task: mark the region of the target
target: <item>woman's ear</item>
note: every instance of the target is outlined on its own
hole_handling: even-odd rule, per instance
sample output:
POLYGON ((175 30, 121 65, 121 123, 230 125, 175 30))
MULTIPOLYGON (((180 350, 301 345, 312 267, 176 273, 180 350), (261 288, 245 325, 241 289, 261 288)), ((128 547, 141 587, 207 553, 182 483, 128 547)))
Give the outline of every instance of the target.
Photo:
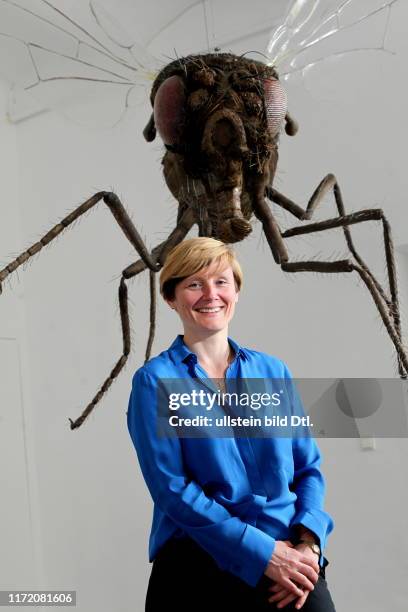
POLYGON ((239 299, 239 292, 237 292, 235 300, 235 303, 237 303, 239 299))
POLYGON ((176 310, 176 308, 174 304, 174 301, 166 299, 166 301, 169 306, 172 310, 176 310))

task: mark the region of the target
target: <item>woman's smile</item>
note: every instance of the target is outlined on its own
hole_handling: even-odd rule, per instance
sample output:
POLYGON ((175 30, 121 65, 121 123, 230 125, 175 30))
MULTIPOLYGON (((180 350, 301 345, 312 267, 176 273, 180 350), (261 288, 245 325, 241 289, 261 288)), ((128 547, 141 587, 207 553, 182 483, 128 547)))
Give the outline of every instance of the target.
POLYGON ((204 307, 196 308, 195 310, 202 314, 209 314, 209 315, 213 314, 217 314, 223 310, 225 306, 214 306, 212 307, 204 307))

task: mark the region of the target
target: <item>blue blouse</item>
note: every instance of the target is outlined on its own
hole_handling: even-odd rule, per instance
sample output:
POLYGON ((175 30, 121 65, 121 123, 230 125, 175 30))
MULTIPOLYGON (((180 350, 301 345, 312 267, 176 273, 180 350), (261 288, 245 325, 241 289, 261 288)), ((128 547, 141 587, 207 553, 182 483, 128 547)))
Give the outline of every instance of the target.
MULTIPOLYGON (((327 536, 333 529, 333 520, 323 509, 325 484, 320 469, 320 452, 312 437, 290 438, 286 437, 252 438, 245 437, 209 438, 195 438, 161 437, 157 435, 156 391, 159 379, 202 378, 209 377, 198 363, 197 357, 184 343, 182 336, 178 336, 170 347, 146 363, 134 375, 127 416, 128 426, 145 480, 154 502, 154 512, 149 544, 149 561, 153 560, 159 550, 169 538, 189 536, 211 555, 221 569, 229 571, 254 587, 263 574, 274 550, 276 540, 291 539, 294 525, 301 524, 316 534, 323 550, 327 536)), ((235 358, 226 371, 226 378, 292 378, 286 364, 277 358, 257 351, 241 347, 229 337, 229 342, 235 353, 235 358)))

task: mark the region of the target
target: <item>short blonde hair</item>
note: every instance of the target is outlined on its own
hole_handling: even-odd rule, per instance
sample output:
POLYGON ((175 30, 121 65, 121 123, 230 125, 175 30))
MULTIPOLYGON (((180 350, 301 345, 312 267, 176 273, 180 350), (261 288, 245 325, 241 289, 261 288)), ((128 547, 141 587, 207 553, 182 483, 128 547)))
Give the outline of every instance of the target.
POLYGON ((203 237, 198 237, 183 241, 171 250, 166 259, 160 274, 160 291, 163 297, 168 300, 173 300, 175 295, 175 288, 179 282, 188 277, 215 263, 220 266, 231 267, 233 272, 236 285, 238 292, 241 288, 243 283, 243 273, 232 248, 228 245, 220 241, 213 238, 203 237))

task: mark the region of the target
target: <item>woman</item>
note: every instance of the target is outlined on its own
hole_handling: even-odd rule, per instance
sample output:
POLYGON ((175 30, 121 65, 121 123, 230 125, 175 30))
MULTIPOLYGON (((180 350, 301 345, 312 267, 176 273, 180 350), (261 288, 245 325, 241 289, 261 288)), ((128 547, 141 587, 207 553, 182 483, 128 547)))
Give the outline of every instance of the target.
POLYGON ((197 610, 255 611, 280 609, 316 612, 333 612, 334 608, 325 579, 326 560, 321 553, 333 525, 332 519, 323 511, 324 481, 319 469, 320 455, 313 439, 227 437, 185 438, 159 436, 157 430, 157 389, 163 379, 222 379, 227 386, 229 378, 291 378, 286 365, 277 358, 242 347, 228 337, 228 326, 233 316, 242 283, 242 273, 231 247, 211 238, 194 238, 183 242, 171 251, 161 272, 160 285, 162 296, 181 319, 184 334, 178 336, 169 349, 147 362, 134 376, 128 412, 128 425, 146 483, 155 502, 149 549, 150 560, 154 560, 146 601, 146 612, 197 610))

